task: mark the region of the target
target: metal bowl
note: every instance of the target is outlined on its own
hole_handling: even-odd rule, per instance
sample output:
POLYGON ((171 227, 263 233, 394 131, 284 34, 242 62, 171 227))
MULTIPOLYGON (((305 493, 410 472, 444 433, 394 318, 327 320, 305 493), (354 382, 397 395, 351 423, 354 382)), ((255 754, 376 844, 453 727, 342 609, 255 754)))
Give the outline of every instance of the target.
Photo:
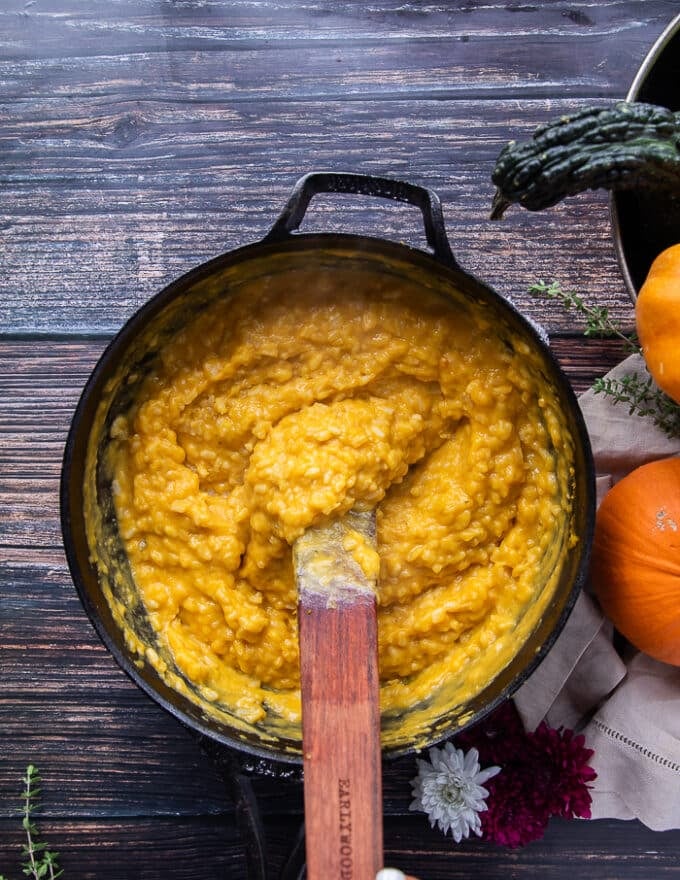
MULTIPOLYGON (((680 195, 657 191, 651 192, 630 190, 613 193, 611 200, 611 214, 616 254, 629 295, 634 302, 654 259, 661 251, 680 241, 680 195)), ((680 111, 680 15, 678 15, 661 34, 646 57, 636 75, 626 97, 627 102, 637 101, 664 106, 674 111, 680 111)))

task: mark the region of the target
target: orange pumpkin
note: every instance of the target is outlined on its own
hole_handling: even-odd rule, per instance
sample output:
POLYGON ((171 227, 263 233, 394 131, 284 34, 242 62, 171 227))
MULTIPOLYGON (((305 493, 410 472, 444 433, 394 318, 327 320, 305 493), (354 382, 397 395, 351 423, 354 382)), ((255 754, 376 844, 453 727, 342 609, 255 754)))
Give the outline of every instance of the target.
POLYGON ((680 403, 680 243, 665 250, 654 260, 636 301, 635 311, 637 332, 648 369, 658 386, 675 401, 680 403))
POLYGON ((614 485, 602 501, 597 513, 591 570, 595 590, 603 611, 622 634, 637 648, 660 661, 680 666, 680 456, 649 463, 638 468, 614 485))

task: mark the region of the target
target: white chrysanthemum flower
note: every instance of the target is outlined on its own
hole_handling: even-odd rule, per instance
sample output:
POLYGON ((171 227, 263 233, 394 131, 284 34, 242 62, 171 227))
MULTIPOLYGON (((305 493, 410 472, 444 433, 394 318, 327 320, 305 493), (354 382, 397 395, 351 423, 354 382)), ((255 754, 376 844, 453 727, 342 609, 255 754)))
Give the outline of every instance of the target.
POLYGON ((447 742, 442 748, 432 747, 429 751, 429 761, 417 759, 418 775, 411 781, 413 800, 409 809, 426 812, 433 828, 436 823, 445 835, 449 830, 457 843, 473 832, 479 836, 481 832, 481 822, 479 814, 487 809, 486 800, 489 791, 482 784, 497 774, 501 768, 496 766, 480 769, 478 750, 473 747, 466 753, 447 742))

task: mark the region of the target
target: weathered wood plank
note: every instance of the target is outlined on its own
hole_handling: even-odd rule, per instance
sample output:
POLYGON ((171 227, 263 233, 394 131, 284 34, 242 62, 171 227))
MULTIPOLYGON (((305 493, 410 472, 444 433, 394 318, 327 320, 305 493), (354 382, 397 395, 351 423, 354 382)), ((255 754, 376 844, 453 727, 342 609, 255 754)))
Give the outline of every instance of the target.
MULTIPOLYGON (((656 835, 636 823, 554 821, 543 839, 521 850, 510 850, 473 839, 459 844, 430 829, 424 816, 413 815, 385 822, 385 862, 428 880, 466 880, 477 875, 489 880, 541 878, 559 880, 573 876, 587 876, 593 880, 609 880, 625 876, 631 880, 676 877, 680 849, 680 836, 676 831, 656 835)), ((65 820, 46 817, 39 823, 45 840, 60 853, 65 876, 88 880, 189 880, 199 876, 238 880, 247 876, 242 846, 232 818, 200 815, 192 819, 180 818, 65 820)), ((298 828, 295 818, 281 816, 266 822, 272 876, 276 876, 288 854, 298 828)), ((20 858, 21 833, 16 819, 0 819, 0 852, 2 870, 13 877, 20 858)))
MULTIPOLYGON (((569 100, 552 104, 490 102, 472 133, 469 124, 479 114, 474 102, 420 103, 318 105, 253 105, 214 123, 171 123, 139 122, 140 141, 127 148, 112 148, 82 132, 96 123, 69 124, 45 143, 40 124, 20 136, 36 149, 26 167, 6 177, 0 209, 4 271, 0 281, 0 320, 7 333, 109 333, 118 329, 126 318, 157 290, 197 264, 232 248, 259 240, 268 231, 300 174, 313 169, 351 170, 403 178, 435 189, 442 199, 451 244, 463 267, 530 310, 525 288, 539 278, 552 278, 602 302, 620 316, 630 306, 613 252, 607 200, 604 193, 584 194, 537 215, 516 208, 500 223, 487 220, 492 193, 490 174, 499 149, 511 135, 527 135, 540 122, 578 106, 569 100)), ((424 239, 417 211, 372 199, 323 196, 313 202, 302 229, 313 231, 345 231, 390 238, 422 248, 424 239)), ((553 315, 548 330, 568 330, 572 319, 553 315)), ((17 128, 3 136, 19 139, 17 128)))
POLYGON ((540 877, 544 880, 562 880, 575 876, 586 876, 591 880, 610 880, 624 877, 636 880, 648 880, 652 877, 670 878, 675 876, 680 855, 680 831, 656 834, 636 823, 594 822, 553 820, 543 839, 519 850, 511 850, 473 839, 457 846, 450 837, 444 838, 438 830, 431 830, 423 817, 414 816, 390 820, 387 825, 386 846, 391 863, 428 880, 467 880, 480 876, 487 880, 519 880, 540 877))
MULTIPOLYGON (((606 198, 585 195, 538 218, 515 213, 502 225, 487 222, 492 162, 506 139, 527 134, 541 121, 580 106, 584 98, 622 96, 641 57, 672 14, 672 3, 611 2, 577 14, 560 7, 384 3, 359 12, 353 5, 193 3, 160 9, 153 3, 92 4, 62 2, 45 11, 18 4, 0 12, 7 33, 0 63, 3 199, 0 208, 0 234, 5 272, 0 282, 0 319, 6 332, 111 332, 156 289, 202 260, 264 235, 296 178, 309 168, 340 168, 400 176, 437 189, 444 200, 451 237, 463 264, 506 293, 522 299, 525 285, 549 271, 570 287, 599 276, 602 285, 590 284, 614 308, 625 296, 612 253, 606 198), (581 230, 586 221, 590 230, 588 255, 583 252, 581 230), (328 41, 339 40, 351 57, 335 52, 328 41), (574 91, 569 83, 580 78, 584 86, 574 91), (480 67, 479 57, 495 60, 480 67)), ((357 230, 422 244, 422 235, 412 217, 361 202, 318 209, 319 225, 326 230, 357 230)))
MULTIPOLYGON (((232 819, 200 815, 194 818, 114 819, 65 821, 57 819, 38 820, 42 837, 59 856, 59 862, 64 871, 64 877, 80 880, 191 880, 201 876, 215 878, 245 878, 247 874, 242 842, 232 819)), ((0 869, 7 878, 20 877, 21 846, 24 841, 19 820, 0 820, 0 869)), ((275 856, 280 853, 285 843, 282 834, 272 840, 275 856)), ((96 776, 87 780, 90 786, 96 787, 96 776)))
MULTIPOLYGON (((552 98, 559 79, 561 96, 597 98, 623 98, 646 47, 652 43, 659 25, 628 31, 620 40, 596 27, 586 31, 572 26, 569 32, 519 33, 533 42, 539 38, 554 63, 546 70, 530 52, 518 53, 507 35, 449 31, 439 34, 398 32, 385 38, 368 34, 355 38, 320 30, 316 36, 303 39, 261 39, 245 43, 226 23, 221 31, 213 28, 214 38, 166 39, 160 31, 148 28, 146 41, 140 44, 128 35, 122 51, 113 55, 109 42, 94 54, 76 41, 72 53, 66 54, 66 43, 45 57, 14 58, 9 53, 0 58, 0 82, 7 84, 2 103, 31 120, 50 106, 79 98, 82 109, 120 102, 179 104, 191 103, 235 105, 255 99, 304 101, 324 99, 336 101, 377 99, 385 102, 407 97, 484 99, 501 91, 508 97, 552 98), (490 60, 478 68, 480 41, 485 41, 490 60), (574 67, 572 52, 578 38, 580 55, 578 67, 574 67)), ((123 117, 113 134, 122 143, 135 133, 123 117)), ((466 25, 471 17, 457 13, 466 25)))
MULTIPOLYGON (((642 49, 677 11, 673 0, 640 3, 635 0, 610 0, 606 3, 589 3, 573 9, 558 3, 508 3, 497 0, 488 3, 408 2, 385 0, 358 7, 356 3, 315 0, 301 5, 290 0, 269 0, 265 3, 230 0, 187 0, 181 3, 159 3, 155 0, 120 0, 114 4, 99 0, 53 0, 46 5, 22 0, 6 0, 0 13, 5 55, 11 59, 63 57, 65 46, 69 57, 111 53, 111 46, 128 51, 174 51, 179 49, 213 51, 228 48, 292 43, 301 46, 332 42, 345 46, 351 42, 403 43, 416 40, 457 38, 466 41, 497 40, 499 44, 520 37, 549 46, 552 39, 608 42, 605 52, 617 52, 612 43, 642 49)), ((537 67, 543 58, 538 50, 518 53, 515 45, 513 64, 532 62, 537 67)), ((549 58, 559 72, 560 56, 549 58)))

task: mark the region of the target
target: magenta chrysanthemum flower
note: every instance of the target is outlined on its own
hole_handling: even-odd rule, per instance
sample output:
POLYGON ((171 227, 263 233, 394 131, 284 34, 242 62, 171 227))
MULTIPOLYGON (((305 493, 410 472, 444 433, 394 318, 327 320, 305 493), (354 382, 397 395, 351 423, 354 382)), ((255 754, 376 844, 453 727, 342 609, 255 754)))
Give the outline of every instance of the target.
POLYGON ((494 785, 489 784, 489 794, 486 812, 482 822, 482 838, 496 843, 513 848, 525 845, 534 840, 540 839, 544 834, 550 817, 543 802, 534 800, 531 789, 531 778, 525 765, 522 768, 508 767, 496 778, 494 785))
POLYGON ((543 775, 542 786, 551 814, 567 818, 590 818, 591 814, 590 805, 592 800, 588 788, 588 783, 596 778, 596 773, 587 763, 593 754, 593 750, 585 748, 585 739, 583 735, 576 735, 569 729, 552 729, 543 721, 530 737, 534 753, 539 756, 538 765, 543 775))
POLYGON ((584 737, 569 730, 551 728, 543 721, 533 733, 526 733, 513 703, 507 702, 480 724, 458 736, 455 743, 464 748, 477 747, 481 762, 499 765, 502 771, 488 782, 487 810, 481 815, 482 838, 512 847, 524 845, 543 836, 551 816, 590 818, 591 797, 587 784, 597 776, 588 763, 594 751, 585 747, 584 737))

